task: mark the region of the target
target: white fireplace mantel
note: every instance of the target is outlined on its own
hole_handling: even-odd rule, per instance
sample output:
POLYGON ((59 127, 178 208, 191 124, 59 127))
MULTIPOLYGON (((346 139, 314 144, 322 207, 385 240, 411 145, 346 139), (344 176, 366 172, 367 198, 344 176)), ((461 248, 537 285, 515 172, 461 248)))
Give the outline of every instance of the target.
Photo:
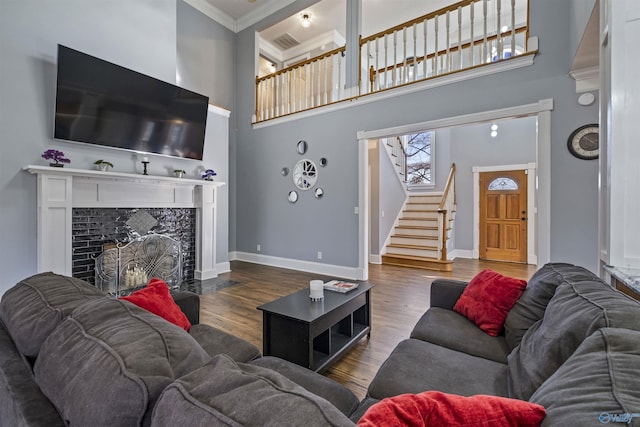
POLYGON ((38 181, 37 188, 37 264, 39 272, 51 271, 70 276, 72 275, 72 209, 84 207, 101 208, 196 208, 196 261, 195 278, 201 280, 217 277, 215 234, 217 218, 217 189, 225 184, 221 182, 126 173, 27 165, 23 169, 37 176, 38 181))

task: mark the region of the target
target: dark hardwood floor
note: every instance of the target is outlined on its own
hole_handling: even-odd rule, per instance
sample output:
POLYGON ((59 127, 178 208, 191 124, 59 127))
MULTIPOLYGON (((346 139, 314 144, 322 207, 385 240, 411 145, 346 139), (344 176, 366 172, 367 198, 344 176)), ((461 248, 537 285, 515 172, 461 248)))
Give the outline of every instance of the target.
MULTIPOLYGON (((467 280, 487 267, 506 275, 527 279, 536 271, 536 267, 530 265, 462 259, 455 259, 452 273, 446 273, 386 265, 370 265, 368 282, 376 286, 371 290, 372 318, 371 338, 364 338, 323 374, 347 386, 361 399, 365 396, 367 388, 380 366, 399 342, 407 338, 414 325, 429 306, 429 292, 431 281, 439 276, 467 280)), ((246 340, 262 349, 262 313, 256 307, 306 287, 312 279, 328 280, 332 277, 243 262, 233 261, 231 265, 232 271, 218 276, 232 286, 201 295, 201 323, 212 325, 246 340)))

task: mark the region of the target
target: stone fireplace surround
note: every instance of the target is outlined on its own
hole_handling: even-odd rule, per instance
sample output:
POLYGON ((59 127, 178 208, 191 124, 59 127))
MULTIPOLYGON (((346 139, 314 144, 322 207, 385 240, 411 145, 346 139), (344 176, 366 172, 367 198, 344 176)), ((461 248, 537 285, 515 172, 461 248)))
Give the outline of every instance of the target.
POLYGON ((216 264, 215 232, 217 217, 217 189, 225 183, 190 179, 77 169, 29 165, 23 168, 30 173, 37 175, 37 240, 37 264, 38 272, 51 271, 69 276, 73 276, 72 220, 74 208, 195 208, 196 216, 195 239, 195 261, 194 278, 199 281, 217 277, 216 264))

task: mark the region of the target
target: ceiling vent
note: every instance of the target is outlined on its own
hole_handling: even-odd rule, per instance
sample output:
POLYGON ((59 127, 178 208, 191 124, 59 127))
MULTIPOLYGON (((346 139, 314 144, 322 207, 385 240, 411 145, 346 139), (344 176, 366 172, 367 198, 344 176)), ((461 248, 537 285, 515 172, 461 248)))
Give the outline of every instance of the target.
POLYGON ((300 45, 300 42, 294 38, 291 34, 286 33, 276 38, 271 42, 283 50, 286 50, 296 46, 300 45))

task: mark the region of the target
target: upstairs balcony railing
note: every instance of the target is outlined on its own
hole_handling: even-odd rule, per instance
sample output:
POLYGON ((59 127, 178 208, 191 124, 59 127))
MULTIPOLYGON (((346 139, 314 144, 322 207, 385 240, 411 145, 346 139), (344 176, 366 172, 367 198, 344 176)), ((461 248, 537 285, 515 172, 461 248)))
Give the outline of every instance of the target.
POLYGON ((256 78, 256 108, 255 121, 259 122, 390 89, 509 59, 528 52, 528 0, 464 0, 360 40, 360 77, 357 92, 345 90, 345 47, 341 47, 260 78, 256 78))

